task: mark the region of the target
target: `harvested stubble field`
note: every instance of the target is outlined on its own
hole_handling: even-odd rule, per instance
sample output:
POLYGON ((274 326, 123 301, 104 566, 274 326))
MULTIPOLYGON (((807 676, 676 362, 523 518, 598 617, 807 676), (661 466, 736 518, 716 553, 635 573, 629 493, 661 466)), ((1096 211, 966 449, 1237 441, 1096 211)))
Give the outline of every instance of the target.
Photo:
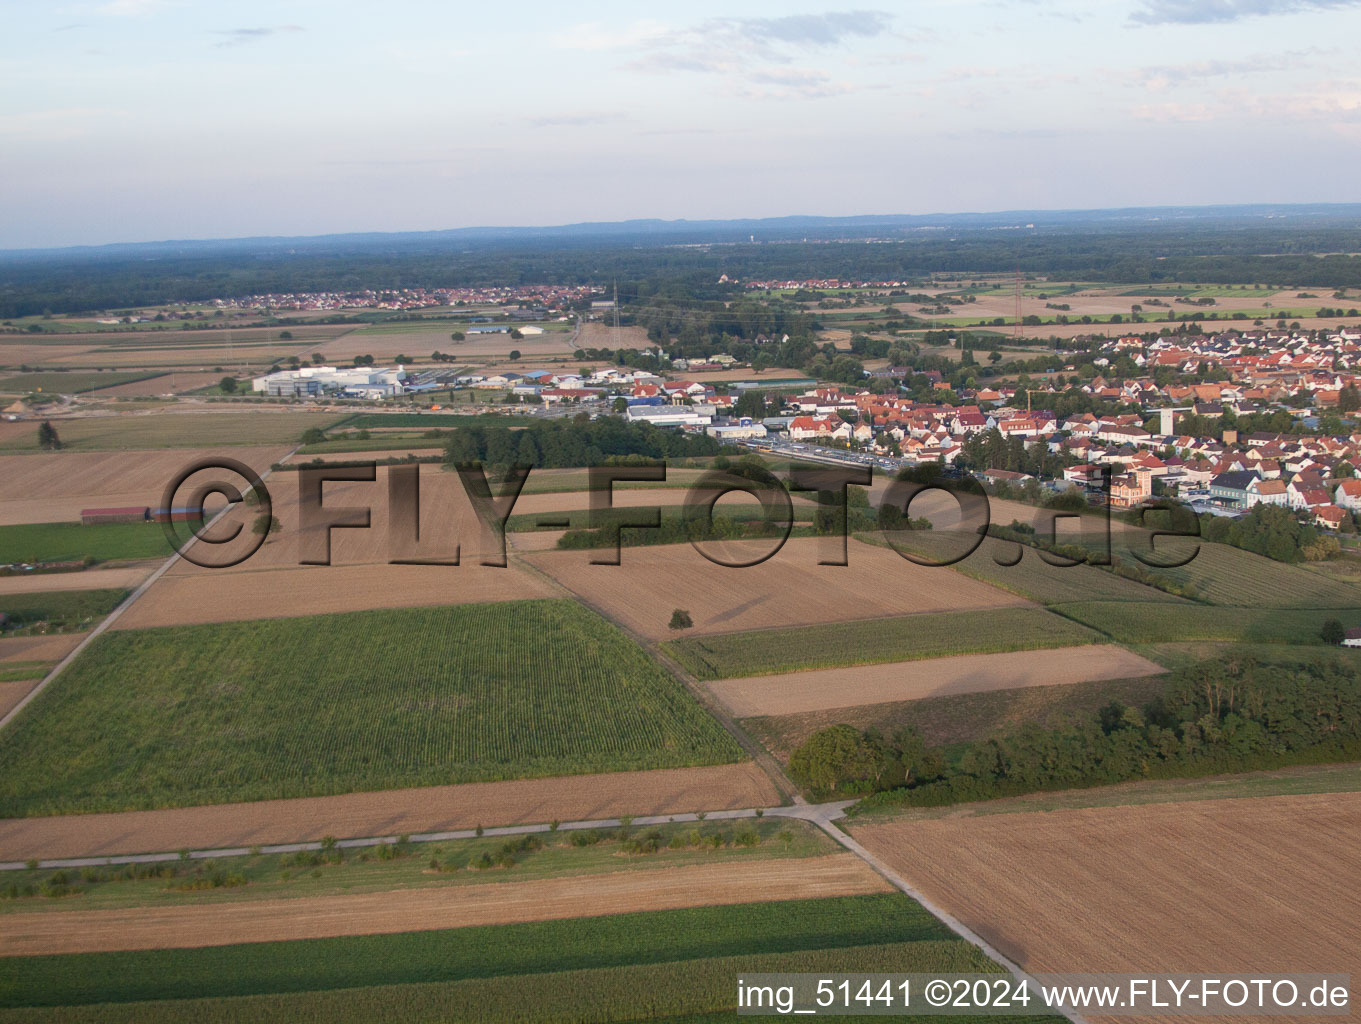
MULTIPOLYGON (((267 410, 262 408, 251 412, 204 409, 194 412, 161 411, 66 418, 52 421, 64 446, 73 452, 151 449, 203 449, 228 443, 235 446, 293 445, 307 428, 316 427, 324 429, 340 417, 335 414, 267 410)), ((14 453, 39 451, 36 422, 29 425, 31 433, 0 443, 0 450, 14 453)))
POLYGON ((1029 971, 1191 973, 1231 969, 1236 972, 1361 972, 1361 919, 1346 891, 1361 868, 1361 793, 1220 800, 946 818, 850 826, 854 836, 933 899, 1029 971))
POLYGON ((559 593, 545 581, 516 567, 499 568, 482 566, 471 556, 458 567, 378 564, 287 567, 246 572, 206 570, 165 574, 120 618, 113 628, 128 629, 320 615, 365 610, 477 604, 554 597, 559 593))
POLYGON ((728 906, 784 900, 841 897, 891 891, 891 887, 860 858, 843 852, 818 857, 658 867, 574 876, 420 888, 412 890, 246 901, 236 903, 5 914, 0 957, 190 948, 337 937, 439 931, 456 922, 460 928, 708 906, 728 906))
POLYGON ((624 549, 620 566, 589 564, 600 551, 563 551, 528 555, 526 559, 575 593, 640 634, 654 639, 666 636, 671 612, 678 607, 691 613, 695 635, 912 614, 919 612, 1014 607, 1024 603, 1021 599, 947 570, 919 567, 887 549, 850 540, 847 566, 819 566, 827 547, 814 538, 789 540, 774 558, 750 568, 728 568, 712 564, 689 544, 624 549))
POLYGON ((266 1019, 354 1021, 393 1017, 409 1021, 556 1021, 671 1019, 730 1019, 736 1003, 731 980, 743 971, 995 971, 999 968, 969 944, 950 935, 918 905, 899 893, 689 908, 415 933, 221 946, 200 950, 137 951, 11 960, 17 976, 0 1019, 53 1020, 171 1020, 266 1019))
POLYGON ((184 848, 217 849, 320 840, 323 836, 356 837, 426 833, 507 825, 539 824, 556 820, 593 820, 771 806, 781 798, 767 776, 750 761, 722 765, 489 782, 183 808, 0 820, 0 858, 105 856, 184 848))
POLYGON ((1121 647, 1106 645, 952 657, 850 668, 816 670, 778 675, 721 680, 706 685, 738 717, 784 715, 970 693, 1162 674, 1164 668, 1121 647))
POLYGON ((305 618, 105 633, 11 725, 0 753, 0 814, 7 817, 184 806, 468 782, 738 762, 738 744, 675 681, 614 627, 574 602, 559 600, 435 609, 384 610, 305 618))
POLYGON ((764 630, 683 639, 665 644, 667 650, 699 679, 717 679, 866 664, 1072 646, 1096 641, 1099 636, 1090 629, 1039 608, 1003 608, 985 613, 926 613, 904 617, 825 624, 789 630, 764 630))
POLYGON ((149 575, 150 568, 131 568, 105 569, 76 572, 48 573, 10 576, 0 576, 0 602, 4 595, 13 595, 68 591, 111 589, 133 590, 149 575))

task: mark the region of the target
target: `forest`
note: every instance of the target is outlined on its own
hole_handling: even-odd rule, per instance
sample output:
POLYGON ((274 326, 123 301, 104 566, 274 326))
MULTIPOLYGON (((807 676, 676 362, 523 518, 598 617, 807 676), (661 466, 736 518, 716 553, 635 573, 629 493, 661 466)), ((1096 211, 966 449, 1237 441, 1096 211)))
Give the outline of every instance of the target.
POLYGON ((982 221, 957 216, 958 230, 925 230, 930 218, 869 218, 836 224, 820 232, 794 224, 763 234, 771 240, 751 242, 735 223, 696 225, 669 231, 624 225, 497 234, 442 233, 173 243, 0 253, 0 318, 126 308, 251 294, 412 287, 610 283, 654 279, 702 281, 721 300, 721 276, 739 280, 799 279, 924 280, 932 274, 1022 273, 1131 284, 1256 283, 1336 289, 1361 286, 1361 253, 1361 220, 1354 206, 1267 219, 1261 211, 1226 209, 1217 214, 1173 219, 1028 215, 1035 227, 1003 231, 982 221))
POLYGON ((818 731, 790 755, 789 768, 794 779, 816 793, 872 794, 862 806, 908 805, 931 806, 1059 789, 1106 785, 1135 779, 1187 777, 1356 759, 1361 753, 1361 689, 1355 665, 1336 657, 1265 661, 1229 651, 1225 656, 1186 667, 1172 675, 1163 694, 1141 708, 1112 702, 1093 714, 1076 716, 1054 727, 1030 723, 1005 735, 964 743, 948 749, 928 748, 913 729, 900 730, 889 736, 840 724, 818 731))

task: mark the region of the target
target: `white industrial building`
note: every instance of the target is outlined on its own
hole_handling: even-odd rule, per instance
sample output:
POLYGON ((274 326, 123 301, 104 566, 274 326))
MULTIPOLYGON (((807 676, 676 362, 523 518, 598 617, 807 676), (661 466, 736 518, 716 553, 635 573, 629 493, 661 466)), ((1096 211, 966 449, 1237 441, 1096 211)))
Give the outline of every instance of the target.
POLYGON ((380 399, 405 394, 407 374, 403 366, 394 368, 313 366, 273 373, 253 379, 253 390, 274 396, 295 397, 328 395, 351 398, 380 399))

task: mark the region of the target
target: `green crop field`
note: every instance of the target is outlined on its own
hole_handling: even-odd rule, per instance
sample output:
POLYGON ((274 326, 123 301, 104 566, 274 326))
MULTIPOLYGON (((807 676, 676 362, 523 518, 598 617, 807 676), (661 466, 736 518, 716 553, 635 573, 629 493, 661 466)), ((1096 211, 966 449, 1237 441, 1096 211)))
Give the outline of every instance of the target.
POLYGON ((59 394, 78 394, 102 388, 163 376, 163 371, 123 372, 49 372, 24 374, 0 379, 0 392, 11 394, 26 394, 38 391, 59 394))
POLYGON ((1196 557, 1185 566, 1177 569, 1155 570, 1158 574, 1181 583, 1192 582, 1204 597, 1216 604, 1258 607, 1292 608, 1341 608, 1361 606, 1361 586, 1304 566, 1274 561, 1251 552, 1217 543, 1202 543, 1196 557))
POLYGON ((46 622, 48 631, 63 632, 86 629, 107 615, 127 597, 129 591, 121 589, 100 589, 16 594, 0 594, 0 612, 9 617, 7 628, 24 628, 46 622))
POLYGON ((681 639, 663 646, 692 673, 703 680, 771 674, 799 670, 941 657, 963 654, 1004 652, 1080 645, 1099 641, 1101 637, 1090 629, 1039 608, 1004 608, 982 612, 921 614, 894 618, 832 623, 796 629, 773 629, 681 639))
POLYGON ((1327 619, 1336 619, 1347 627, 1361 623, 1361 607, 1338 610, 1251 608, 1159 603, 1139 604, 1120 602, 1085 602, 1052 606, 1055 612, 1100 631, 1121 643, 1149 643, 1203 641, 1242 643, 1266 643, 1300 645, 1321 644, 1320 629, 1327 619))
POLYGON ((96 562, 120 560, 136 560, 167 557, 174 551, 159 524, 147 522, 135 523, 109 523, 86 525, 78 523, 62 522, 0 526, 0 549, 6 561, 23 562, 59 562, 91 559, 96 562))
MULTIPOLYGON (((1189 604, 1156 588, 1122 578, 1107 570, 1084 564, 1070 567, 1054 566, 1044 562, 1037 550, 1026 548, 1018 564, 1011 566, 998 564, 997 558, 1008 560, 1015 557, 1017 544, 988 536, 971 555, 953 566, 956 570, 1026 598, 1047 604, 1087 601, 1161 601, 1189 604)), ((930 531, 895 537, 895 542, 941 560, 967 547, 960 534, 950 531, 930 531)))
POLYGON ((336 615, 106 633, 9 728, 0 747, 0 817, 191 805, 490 780, 735 762, 742 757, 736 742, 659 666, 608 622, 570 600, 542 600, 456 607, 367 611, 336 615))
POLYGON ((919 971, 997 973, 1000 969, 976 948, 952 935, 909 897, 890 894, 651 912, 443 931, 204 948, 7 959, 0 1020, 192 1021, 198 1024, 231 1019, 461 1021, 550 1021, 647 1020, 703 1014, 731 1015, 736 1003, 735 980, 742 972, 919 971))
MULTIPOLYGON (((336 415, 302 412, 269 412, 258 410, 247 412, 160 413, 152 415, 96 417, 53 421, 63 447, 79 451, 128 450, 280 444, 296 443, 304 431, 310 427, 329 428, 339 419, 336 415)), ((0 453, 17 453, 39 451, 36 422, 32 432, 0 443, 0 453)))

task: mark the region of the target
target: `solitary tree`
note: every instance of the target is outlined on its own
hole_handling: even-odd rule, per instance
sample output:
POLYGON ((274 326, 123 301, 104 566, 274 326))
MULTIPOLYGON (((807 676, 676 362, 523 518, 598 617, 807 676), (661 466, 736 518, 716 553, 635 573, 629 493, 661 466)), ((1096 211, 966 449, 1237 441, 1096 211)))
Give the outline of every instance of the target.
POLYGON ((272 532, 277 532, 280 528, 280 524, 278 519, 270 515, 261 514, 254 519, 252 526, 252 533, 262 536, 265 536, 272 532))
POLYGON ((1326 643, 1332 645, 1341 644, 1346 638, 1346 631, 1338 619, 1327 619, 1322 626, 1320 632, 1321 639, 1326 643))
POLYGON ((669 628, 673 630, 678 630, 690 628, 694 625, 689 612, 678 608, 674 610, 669 623, 669 628))
POLYGON ((220 390, 227 394, 234 394, 237 390, 238 384, 235 378, 230 376, 224 376, 219 383, 220 390))
POLYGON ((521 357, 522 353, 518 349, 514 349, 509 352, 509 357, 512 362, 518 361, 521 357))
POLYGON ((62 444, 55 429, 54 429, 49 421, 45 421, 38 427, 38 439, 40 447, 46 450, 57 450, 61 448, 62 444))

